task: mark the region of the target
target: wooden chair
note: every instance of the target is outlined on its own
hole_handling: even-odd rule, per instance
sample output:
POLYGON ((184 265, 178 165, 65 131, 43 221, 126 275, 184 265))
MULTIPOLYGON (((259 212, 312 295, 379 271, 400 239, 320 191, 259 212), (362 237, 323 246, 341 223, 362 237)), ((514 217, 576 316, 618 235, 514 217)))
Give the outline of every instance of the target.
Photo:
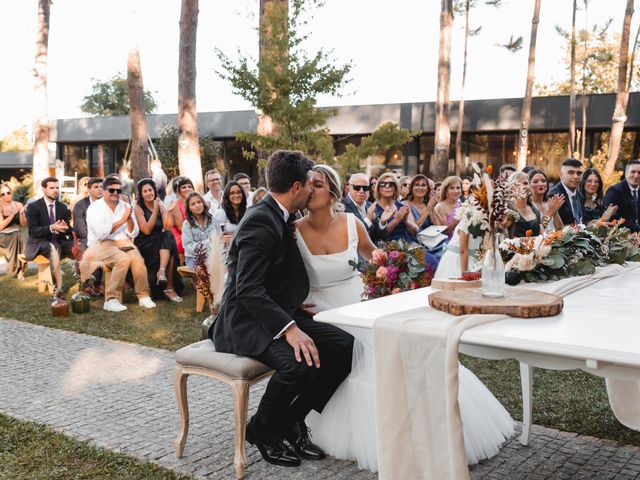
MULTIPOLYGON (((37 255, 32 261, 37 265, 38 271, 38 293, 44 293, 53 294, 54 289, 51 269, 49 260, 45 257, 41 255, 37 255)), ((23 254, 19 254, 18 259, 25 272, 28 262, 23 254)))
POLYGON ((235 442, 234 465, 237 479, 243 479, 246 462, 245 449, 245 431, 247 420, 249 393, 250 386, 272 375, 273 371, 263 364, 251 358, 225 353, 217 352, 212 341, 207 339, 182 348, 175 353, 175 359, 177 364, 175 368, 174 381, 175 392, 181 419, 181 428, 175 443, 176 457, 181 458, 183 454, 189 427, 189 416, 187 392, 187 382, 189 375, 199 375, 211 378, 226 383, 232 387, 234 402, 235 442))
MULTIPOLYGON (((178 266, 177 269, 179 275, 183 278, 196 278, 196 274, 195 270, 191 269, 190 267, 184 266, 178 266)), ((203 311, 205 303, 205 298, 202 294, 199 289, 196 288, 196 312, 199 313, 203 311)))

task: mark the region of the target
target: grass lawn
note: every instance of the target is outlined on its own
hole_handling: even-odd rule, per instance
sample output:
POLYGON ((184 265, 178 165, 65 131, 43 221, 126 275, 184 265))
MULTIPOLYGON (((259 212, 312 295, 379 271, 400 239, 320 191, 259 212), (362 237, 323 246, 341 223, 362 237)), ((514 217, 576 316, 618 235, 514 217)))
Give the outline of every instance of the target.
MULTIPOLYGON (((91 313, 83 315, 71 315, 66 318, 51 317, 48 297, 37 293, 35 278, 31 275, 23 284, 3 275, 0 279, 0 316, 26 322, 171 350, 175 350, 200 339, 200 325, 207 313, 195 314, 195 293, 188 287, 184 303, 158 302, 158 308, 149 311, 138 306, 132 293, 127 298, 128 312, 110 313, 102 311, 102 300, 93 301, 91 313)), ((534 369, 534 423, 560 430, 614 440, 624 444, 640 446, 640 434, 624 427, 616 421, 608 403, 604 380, 580 371, 557 372, 549 370, 534 369)), ((520 385, 518 364, 514 361, 492 361, 462 356, 461 361, 478 376, 505 406, 516 420, 522 420, 520 385)))
POLYGON ((16 480, 62 479, 120 479, 187 480, 192 477, 181 475, 148 462, 139 461, 125 455, 113 453, 105 449, 94 447, 85 442, 78 441, 37 423, 18 420, 0 413, 0 478, 16 480))

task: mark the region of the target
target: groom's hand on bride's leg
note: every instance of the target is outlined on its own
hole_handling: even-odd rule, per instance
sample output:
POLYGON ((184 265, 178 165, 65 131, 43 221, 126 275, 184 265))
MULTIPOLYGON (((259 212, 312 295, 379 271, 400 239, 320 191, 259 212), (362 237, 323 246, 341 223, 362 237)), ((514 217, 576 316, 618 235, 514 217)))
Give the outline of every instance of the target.
POLYGON ((302 362, 303 357, 309 367, 315 366, 316 368, 320 368, 320 361, 318 351, 313 340, 296 325, 294 325, 285 332, 285 339, 294 350, 294 356, 298 362, 302 362))

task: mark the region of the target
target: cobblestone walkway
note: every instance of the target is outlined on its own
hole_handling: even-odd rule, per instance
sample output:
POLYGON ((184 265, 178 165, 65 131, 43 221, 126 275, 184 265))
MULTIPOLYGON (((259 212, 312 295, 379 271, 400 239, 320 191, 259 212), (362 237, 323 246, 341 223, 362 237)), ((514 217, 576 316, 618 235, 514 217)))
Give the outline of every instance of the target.
MULTIPOLYGON (((45 423, 73 437, 145 460, 150 460, 169 468, 201 478, 234 478, 233 461, 233 433, 231 393, 227 386, 203 377, 191 377, 189 381, 190 430, 183 460, 176 460, 172 443, 177 433, 179 419, 173 391, 173 356, 171 352, 36 326, 11 320, 0 319, 0 411, 13 416, 45 423)), ((506 445, 498 456, 471 469, 472 479, 640 479, 640 449, 635 447, 617 447, 615 443, 534 426, 531 446, 523 447, 514 439, 506 445)), ((286 469, 272 466, 261 460, 256 449, 248 445, 246 479, 376 479, 376 474, 358 469, 356 463, 329 459, 319 462, 304 462, 300 468, 286 469)), ((252 388, 250 410, 255 408, 263 387, 259 385, 252 388)))

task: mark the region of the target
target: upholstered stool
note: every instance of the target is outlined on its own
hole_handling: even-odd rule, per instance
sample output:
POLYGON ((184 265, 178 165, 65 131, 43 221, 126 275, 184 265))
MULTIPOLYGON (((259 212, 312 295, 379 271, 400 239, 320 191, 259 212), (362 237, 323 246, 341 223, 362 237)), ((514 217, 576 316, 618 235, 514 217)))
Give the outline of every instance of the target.
POLYGON ((245 452, 245 428, 247 420, 249 390, 250 386, 266 378, 270 377, 273 371, 263 364, 251 358, 226 353, 216 352, 213 342, 207 339, 182 348, 175 353, 176 364, 174 381, 176 397, 181 418, 181 428, 175 443, 176 454, 178 458, 182 458, 188 432, 189 422, 189 417, 187 393, 187 380, 189 375, 202 375, 226 383, 232 387, 234 399, 235 434, 235 448, 234 463, 237 479, 243 478, 246 461, 245 452))
MULTIPOLYGON (((37 255, 32 261, 38 266, 38 292, 43 293, 48 292, 49 295, 53 294, 54 287, 53 282, 49 259, 42 255, 37 255)), ((18 259, 23 267, 23 271, 26 271, 26 267, 28 262, 23 254, 19 254, 18 259)))
MULTIPOLYGON (((179 275, 183 278, 196 278, 197 279, 195 270, 194 270, 189 267, 185 266, 178 266, 177 269, 179 275)), ((196 312, 200 313, 203 311, 205 303, 205 298, 198 288, 195 288, 196 292, 196 312)))

